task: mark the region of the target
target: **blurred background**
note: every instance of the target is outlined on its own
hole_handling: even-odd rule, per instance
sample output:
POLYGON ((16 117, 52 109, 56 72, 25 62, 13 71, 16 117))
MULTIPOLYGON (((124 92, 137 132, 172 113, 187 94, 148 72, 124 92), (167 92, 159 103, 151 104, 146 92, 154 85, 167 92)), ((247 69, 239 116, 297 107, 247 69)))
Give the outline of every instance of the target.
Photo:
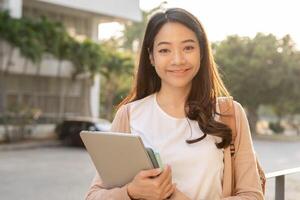
MULTIPOLYGON (((109 130, 117 106, 128 93, 132 85, 143 34, 148 17, 158 10, 170 7, 182 7, 193 13, 203 23, 212 46, 216 63, 232 96, 243 105, 247 113, 256 152, 262 166, 267 173, 279 170, 300 167, 300 33, 297 22, 300 17, 298 2, 293 0, 261 1, 257 0, 247 1, 230 0, 226 1, 178 0, 163 1, 155 0, 115 0, 111 1, 97 0, 78 1, 74 0, 0 0, 0 199, 83 199, 95 172, 95 168, 84 148, 78 134, 82 130, 109 130)), ((300 172, 285 176, 285 199, 300 199, 300 172)), ((266 199, 275 199, 275 178, 268 178, 267 183, 266 199)))

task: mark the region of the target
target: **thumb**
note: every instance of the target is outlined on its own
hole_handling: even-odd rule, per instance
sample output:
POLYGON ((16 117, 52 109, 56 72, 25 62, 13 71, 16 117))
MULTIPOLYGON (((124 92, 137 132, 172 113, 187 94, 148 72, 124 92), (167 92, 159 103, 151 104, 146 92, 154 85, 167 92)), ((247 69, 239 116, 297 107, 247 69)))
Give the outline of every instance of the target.
POLYGON ((157 169, 144 170, 140 172, 140 176, 143 178, 146 178, 158 176, 162 171, 161 168, 155 168, 157 169))

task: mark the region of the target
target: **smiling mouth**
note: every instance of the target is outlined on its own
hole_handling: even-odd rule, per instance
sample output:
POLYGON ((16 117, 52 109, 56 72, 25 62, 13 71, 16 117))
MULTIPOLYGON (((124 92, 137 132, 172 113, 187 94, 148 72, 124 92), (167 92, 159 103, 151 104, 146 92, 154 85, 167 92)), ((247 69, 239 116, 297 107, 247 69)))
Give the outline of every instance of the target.
POLYGON ((187 68, 185 69, 171 70, 166 70, 169 72, 177 74, 181 74, 186 72, 190 70, 192 68, 187 68))

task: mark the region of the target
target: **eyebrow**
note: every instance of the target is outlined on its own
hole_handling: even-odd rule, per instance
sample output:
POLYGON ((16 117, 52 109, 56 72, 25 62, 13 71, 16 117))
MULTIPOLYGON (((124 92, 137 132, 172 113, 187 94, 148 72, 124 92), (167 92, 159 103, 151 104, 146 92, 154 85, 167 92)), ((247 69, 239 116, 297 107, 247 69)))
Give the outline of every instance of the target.
MULTIPOLYGON (((181 42, 182 43, 188 43, 189 42, 196 43, 196 41, 192 39, 188 39, 181 42)), ((172 44, 170 42, 162 41, 161 43, 160 41, 157 45, 157 46, 165 44, 170 45, 168 44, 172 44)))

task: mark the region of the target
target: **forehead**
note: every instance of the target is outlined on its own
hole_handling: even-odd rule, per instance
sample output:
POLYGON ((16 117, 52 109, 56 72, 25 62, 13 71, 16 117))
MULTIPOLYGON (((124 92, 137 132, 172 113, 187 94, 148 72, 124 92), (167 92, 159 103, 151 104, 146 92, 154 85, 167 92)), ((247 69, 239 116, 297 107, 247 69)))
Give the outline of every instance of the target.
POLYGON ((180 23, 174 22, 169 22, 165 24, 164 24, 159 31, 156 36, 154 40, 154 45, 155 45, 161 42, 168 42, 172 43, 181 42, 190 39, 197 41, 198 41, 195 33, 190 29, 180 23))

